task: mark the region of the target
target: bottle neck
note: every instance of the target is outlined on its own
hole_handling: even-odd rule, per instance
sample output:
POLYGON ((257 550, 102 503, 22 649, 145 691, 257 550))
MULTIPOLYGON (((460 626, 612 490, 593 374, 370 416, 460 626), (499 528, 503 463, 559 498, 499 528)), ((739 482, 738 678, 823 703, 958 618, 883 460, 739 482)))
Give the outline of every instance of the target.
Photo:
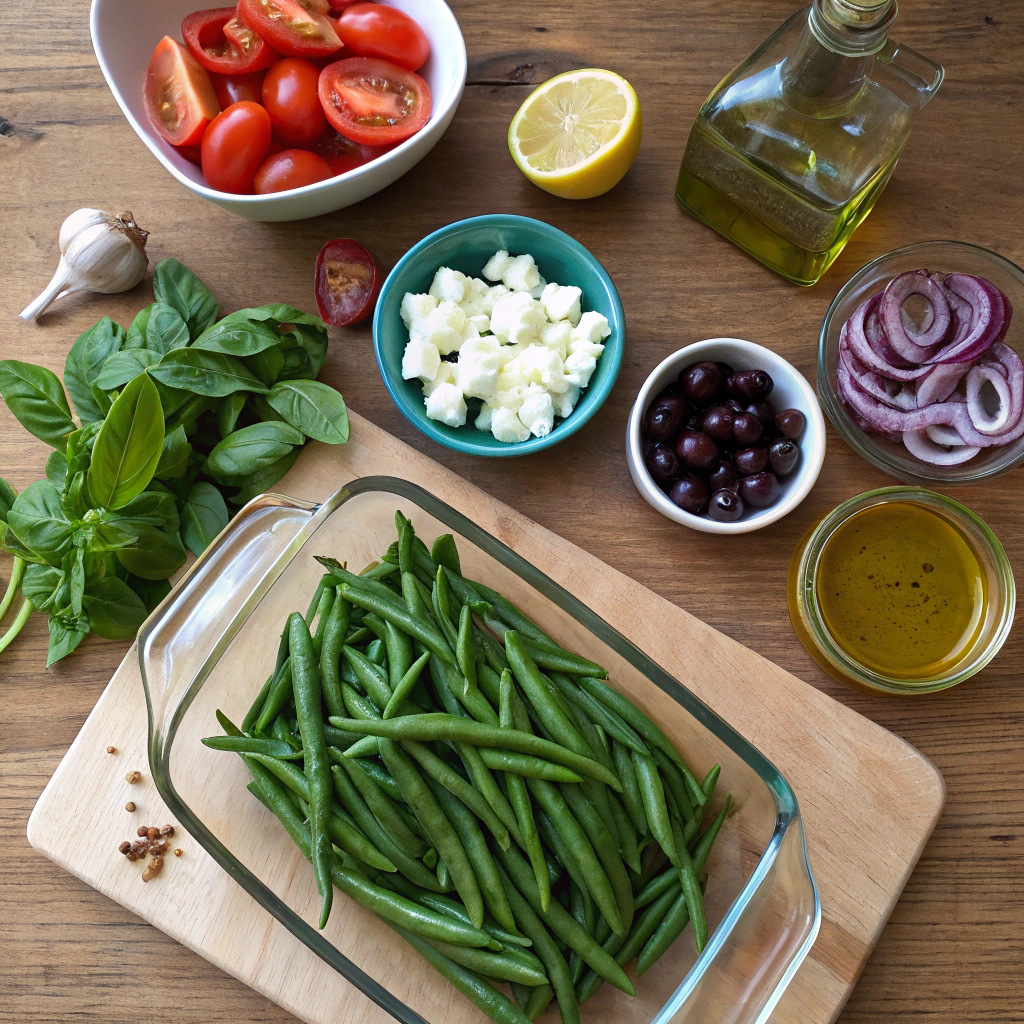
POLYGON ((885 46, 888 31, 898 12, 896 0, 813 0, 808 17, 809 28, 819 43, 834 53, 847 57, 868 57, 878 52, 885 46))

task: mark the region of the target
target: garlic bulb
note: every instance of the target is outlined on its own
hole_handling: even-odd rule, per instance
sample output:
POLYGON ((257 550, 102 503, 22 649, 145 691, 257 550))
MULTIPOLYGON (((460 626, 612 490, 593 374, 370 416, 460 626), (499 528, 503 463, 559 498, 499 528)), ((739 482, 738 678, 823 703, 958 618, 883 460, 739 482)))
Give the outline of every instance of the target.
POLYGON ((148 263, 145 246, 148 233, 140 229, 129 212, 116 216, 100 210, 84 208, 71 214, 64 221, 59 234, 60 260, 57 270, 47 288, 19 315, 22 320, 34 320, 58 298, 85 290, 107 294, 130 290, 143 279, 148 263))

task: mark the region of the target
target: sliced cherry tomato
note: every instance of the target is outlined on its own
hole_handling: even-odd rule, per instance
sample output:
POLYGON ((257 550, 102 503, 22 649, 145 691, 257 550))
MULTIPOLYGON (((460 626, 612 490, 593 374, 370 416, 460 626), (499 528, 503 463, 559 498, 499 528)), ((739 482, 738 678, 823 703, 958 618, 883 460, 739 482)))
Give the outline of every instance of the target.
POLYGON ((154 51, 147 72, 144 88, 144 105, 152 125, 164 139, 176 146, 190 146, 199 144, 208 125, 218 115, 220 108, 207 72, 189 53, 183 45, 168 36, 160 41, 154 51))
POLYGON ((181 28, 186 47, 195 59, 209 71, 224 74, 242 74, 266 69, 278 59, 278 55, 251 29, 239 19, 235 7, 195 11, 183 20, 181 28))
POLYGON ((388 146, 373 146, 358 144, 342 135, 330 127, 325 134, 311 148, 328 163, 333 175, 340 175, 377 159, 394 147, 388 146))
POLYGON ((351 239, 336 239, 326 243, 321 249, 316 260, 315 279, 316 302, 321 319, 333 326, 348 326, 362 322, 371 314, 379 289, 378 275, 374 261, 363 245, 351 239))
POLYGON ((328 0, 239 0, 238 11, 245 23, 281 55, 310 58, 334 53, 342 47, 331 20, 326 16, 329 9, 328 0))
POLYGON ((252 193, 254 177, 268 150, 272 132, 270 118, 264 107, 250 101, 241 101, 230 106, 214 119, 203 138, 201 149, 203 171, 209 186, 220 191, 235 193, 252 193))
POLYGON ((262 103, 262 86, 265 75, 264 70, 245 74, 233 75, 222 75, 211 72, 210 77, 216 95, 222 110, 234 103, 246 100, 262 103))
POLYGON ((326 121, 318 92, 319 70, 314 63, 298 58, 284 58, 267 72, 262 87, 262 103, 270 115, 275 136, 283 142, 292 146, 310 145, 323 135, 326 129, 326 121))
POLYGON ((254 189, 257 194, 273 193, 301 187, 325 180, 333 176, 331 169, 323 158, 307 150, 293 148, 285 150, 268 157, 260 166, 255 175, 254 189))
POLYGON ((353 55, 385 59, 413 71, 419 69, 430 55, 430 44, 425 34, 416 21, 399 9, 375 3, 359 2, 345 8, 338 21, 338 34, 348 51, 353 55))
POLYGON ((418 132, 429 120, 432 102, 429 86, 422 78, 413 72, 387 61, 373 58, 354 57, 337 61, 322 71, 319 82, 319 95, 327 119, 336 130, 357 143, 378 146, 400 142, 418 132))

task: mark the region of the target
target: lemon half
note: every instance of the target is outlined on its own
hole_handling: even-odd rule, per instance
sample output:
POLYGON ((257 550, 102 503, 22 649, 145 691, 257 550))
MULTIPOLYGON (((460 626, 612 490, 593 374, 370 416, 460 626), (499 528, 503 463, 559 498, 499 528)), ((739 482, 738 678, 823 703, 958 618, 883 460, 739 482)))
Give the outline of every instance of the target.
POLYGON ((641 142, 642 116, 636 93, 627 81, 615 73, 598 69, 585 69, 561 74, 540 85, 525 101, 511 122, 508 143, 513 160, 528 179, 547 192, 563 198, 586 199, 603 194, 620 181, 635 159, 641 142))

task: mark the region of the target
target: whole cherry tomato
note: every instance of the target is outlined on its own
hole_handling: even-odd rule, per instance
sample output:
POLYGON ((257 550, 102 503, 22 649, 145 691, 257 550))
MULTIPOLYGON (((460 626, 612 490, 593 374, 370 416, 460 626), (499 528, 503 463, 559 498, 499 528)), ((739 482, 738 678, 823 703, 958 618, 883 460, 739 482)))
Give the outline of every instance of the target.
POLYGON ((262 103, 262 84, 266 72, 260 71, 251 73, 224 75, 211 73, 210 78, 216 95, 222 109, 242 100, 248 100, 258 103, 262 103))
POLYGON ((300 149, 287 149, 270 156, 262 162, 255 175, 254 190, 257 194, 265 194, 300 188, 326 179, 333 176, 331 168, 323 158, 311 152, 300 149))
POLYGON ((270 117, 275 136, 290 146, 306 146, 322 136, 326 128, 326 121, 318 94, 319 70, 311 61, 297 58, 285 58, 273 66, 267 73, 262 85, 262 102, 270 117))
POLYGON ((413 18, 396 8, 377 3, 357 2, 343 10, 338 21, 337 32, 349 55, 380 58, 392 62, 413 71, 419 69, 430 55, 430 44, 424 32, 413 18))
POLYGON ((204 135, 201 146, 202 166, 207 183, 212 188, 229 193, 248 193, 252 191, 255 174, 266 154, 271 141, 272 129, 269 115, 263 107, 251 101, 241 101, 230 106, 215 118, 204 135))

